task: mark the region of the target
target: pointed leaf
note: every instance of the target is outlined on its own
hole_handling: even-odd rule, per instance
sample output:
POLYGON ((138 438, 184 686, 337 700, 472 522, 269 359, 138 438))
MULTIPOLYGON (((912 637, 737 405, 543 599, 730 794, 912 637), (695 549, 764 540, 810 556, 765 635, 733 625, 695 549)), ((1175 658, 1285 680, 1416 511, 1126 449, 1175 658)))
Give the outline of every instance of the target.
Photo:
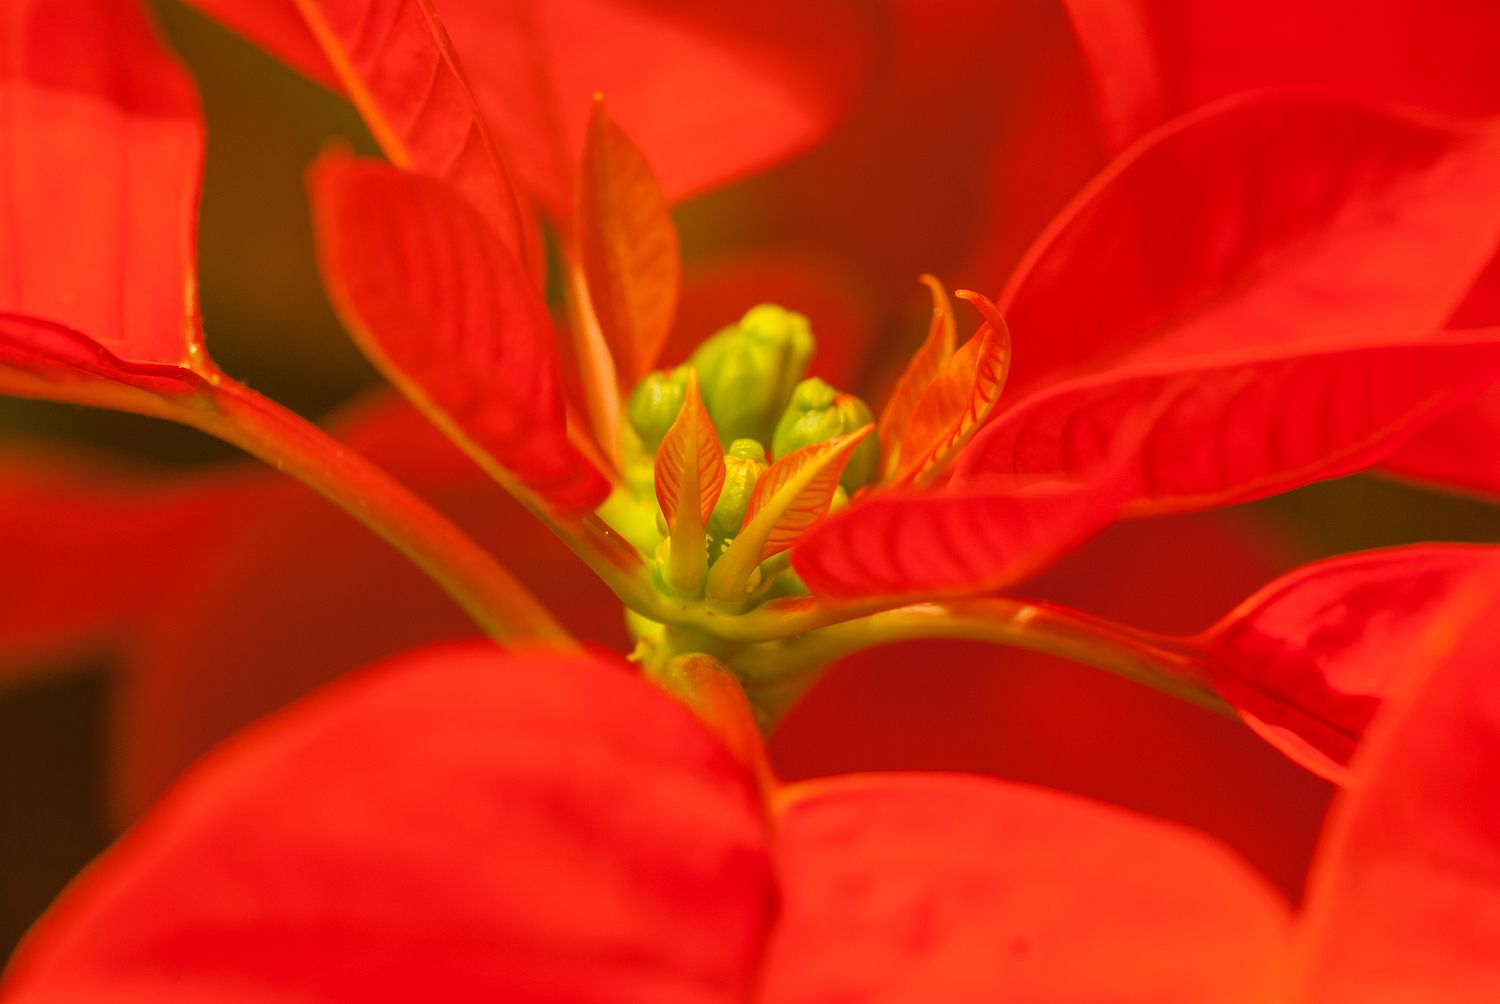
POLYGON ((228 1004, 298 1000, 598 1000, 695 1004, 745 998, 773 901, 763 808, 753 779, 690 714, 619 665, 539 654, 510 656, 476 641, 421 650, 349 679, 240 736, 214 753, 75 885, 33 933, 7 973, 7 999, 17 1002, 70 999, 228 1004))
POLYGON ((889 480, 899 472, 903 436, 922 396, 954 353, 956 337, 952 307, 945 289, 935 277, 923 274, 921 280, 931 293, 933 304, 931 320, 926 338, 897 381, 879 418, 878 435, 883 451, 883 480, 889 480))
POLYGON ((444 178, 470 201, 517 257, 526 260, 527 244, 516 198, 447 36, 429 0, 294 0, 386 156, 398 166, 444 178))
POLYGON ((630 389, 653 368, 672 329, 681 282, 678 235, 664 197, 643 153, 607 115, 602 100, 596 100, 590 117, 579 182, 576 221, 581 262, 587 279, 591 305, 613 358, 621 387, 630 389))
POLYGON ((993 483, 973 482, 939 492, 880 495, 862 500, 811 531, 793 550, 792 565, 816 595, 837 599, 869 597, 932 596, 992 592, 1028 577, 1111 522, 1130 488, 1122 475, 1106 472, 1078 483, 1051 482, 1019 487, 1012 480, 993 483))
POLYGON ((194 280, 196 216, 203 129, 191 81, 157 39, 138 4, 107 0, 18 0, 0 12, 0 133, 7 137, 0 183, 0 216, 7 220, 0 246, 0 311, 8 315, 0 341, 0 374, 8 392, 69 401, 116 393, 98 387, 104 381, 139 384, 155 391, 188 378, 170 371, 201 354, 194 280), (162 364, 141 372, 133 364, 162 364))
POLYGON ((390 381, 424 409, 442 429, 500 479, 514 478, 560 511, 577 514, 594 508, 608 494, 609 484, 569 441, 558 379, 555 337, 547 310, 519 262, 459 194, 438 179, 404 173, 388 165, 332 154, 322 157, 309 176, 324 279, 349 331, 390 381))
POLYGON ((746 511, 743 529, 739 538, 759 541, 757 562, 785 550, 825 515, 837 489, 840 476, 854 450, 874 428, 867 427, 833 439, 803 447, 773 463, 757 481, 746 511))
POLYGON ((717 434, 701 398, 696 373, 692 371, 681 410, 658 448, 654 465, 654 478, 656 497, 669 526, 677 526, 680 502, 691 512, 696 512, 700 535, 717 502, 726 476, 726 465, 717 434))
POLYGON ((1012 783, 954 775, 870 774, 793 785, 783 791, 777 805, 778 849, 785 899, 764 967, 763 999, 782 1001, 1105 1001, 1139 1004, 1179 1001, 1259 1003, 1276 998, 1284 965, 1286 905, 1263 879, 1226 848, 1196 832, 1070 795, 1012 783))
POLYGON ((1358 470, 1379 460, 1423 424, 1468 399, 1500 373, 1500 335, 1486 334, 1391 344, 1358 343, 1340 348, 1294 348, 1196 359, 1178 363, 1128 366, 1058 385, 1029 397, 997 419, 970 444, 960 461, 956 477, 1072 477, 1118 449, 1119 431, 1134 422, 1148 422, 1147 435, 1138 439, 1135 458, 1137 495, 1124 500, 1135 515, 1242 502, 1358 470))
POLYGON ((1354 760, 1355 781, 1333 808, 1313 870, 1301 934, 1304 978, 1295 1001, 1341 1004, 1375 1000, 1452 1001, 1493 999, 1500 991, 1500 962, 1494 949, 1500 942, 1500 691, 1494 670, 1500 663, 1500 576, 1494 565, 1448 603, 1419 646, 1387 652, 1371 671, 1399 682, 1398 693, 1354 760))
POLYGON ((986 322, 964 346, 946 360, 935 379, 923 391, 907 425, 900 450, 902 467, 894 483, 919 485, 931 482, 977 431, 996 406, 1005 385, 1011 358, 1011 340, 1005 323, 983 297, 962 290, 961 295, 983 301, 986 322))
POLYGON ((1122 359, 1168 361, 1199 353, 1291 343, 1346 340, 1353 331, 1371 343, 1423 338, 1442 327, 1500 241, 1500 132, 1416 117, 1375 107, 1285 96, 1243 96, 1178 119, 1130 148, 1077 197, 1033 246, 999 303, 1015 331, 1047 333, 1029 341, 1012 376, 1012 387, 1028 391, 1063 373, 1095 369, 1122 359))
POLYGON ((1366 730, 1399 681, 1392 675, 1407 665, 1393 654, 1412 650, 1450 601, 1495 561, 1496 548, 1459 545, 1415 545, 1343 556, 1300 568, 1261 589, 1193 642, 1214 660, 1211 682, 1253 729, 1298 763, 1331 780, 1346 780, 1348 764, 1366 730))

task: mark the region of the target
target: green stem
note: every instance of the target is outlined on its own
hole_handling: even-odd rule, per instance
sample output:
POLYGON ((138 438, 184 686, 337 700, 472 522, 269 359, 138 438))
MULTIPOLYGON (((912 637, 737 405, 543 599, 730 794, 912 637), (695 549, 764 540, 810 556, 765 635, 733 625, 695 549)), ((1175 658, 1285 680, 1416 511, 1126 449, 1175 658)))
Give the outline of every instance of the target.
POLYGON ((905 641, 942 638, 994 642, 1062 657, 1088 664, 1226 715, 1234 713, 1208 684, 1208 667, 1200 655, 1170 639, 1057 606, 1009 598, 986 598, 917 604, 879 612, 821 628, 805 635, 746 649, 735 662, 735 668, 749 679, 762 706, 775 718, 816 679, 816 670, 835 660, 874 647, 905 641))
POLYGON ((298 479, 349 513, 408 557, 451 596, 487 634, 498 640, 515 639, 541 640, 568 647, 577 646, 573 638, 513 576, 457 526, 393 478, 300 417, 216 374, 209 376, 204 407, 184 409, 173 416, 233 444, 298 479))

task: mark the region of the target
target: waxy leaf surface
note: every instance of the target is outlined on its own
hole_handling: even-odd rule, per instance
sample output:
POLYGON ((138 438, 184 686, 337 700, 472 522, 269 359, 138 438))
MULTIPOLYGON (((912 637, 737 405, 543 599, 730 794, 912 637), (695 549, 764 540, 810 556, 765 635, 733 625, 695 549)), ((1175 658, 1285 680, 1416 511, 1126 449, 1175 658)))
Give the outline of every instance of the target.
POLYGON ((1226 849, 1189 830, 1046 789, 956 775, 873 774, 791 786, 778 797, 778 847, 786 900, 766 961, 764 999, 779 1001, 1043 1001, 1102 1000, 1156 1004, 1163 1001, 1263 1002, 1273 995, 1281 965, 1286 906, 1261 878, 1226 849))
POLYGON ((139 5, 115 0, 17 0, 0 12, 0 132, 7 136, 0 178, 0 214, 7 220, 0 244, 0 391, 73 401, 117 395, 156 407, 136 392, 108 390, 107 382, 145 387, 147 392, 175 393, 192 377, 176 369, 200 350, 194 282, 196 211, 203 138, 196 97, 188 77, 156 38, 139 5))
POLYGON ((1376 714, 1390 697, 1409 661, 1399 654, 1418 655, 1418 643, 1451 602, 1496 560, 1497 549, 1462 545, 1415 545, 1343 556, 1300 568, 1263 588, 1193 642, 1212 658, 1212 685, 1256 731, 1291 758, 1330 780, 1347 780, 1347 765, 1376 714))
POLYGON ((591 305, 613 358, 619 381, 627 392, 653 368, 672 329, 681 282, 678 236, 665 199, 644 154, 609 117, 602 101, 596 101, 589 122, 578 186, 577 237, 591 305))
POLYGON ((1026 334, 1012 374, 1012 388, 1028 391, 1066 371, 1097 369, 1122 360, 1169 359, 1230 349, 1359 338, 1374 343, 1423 338, 1443 327, 1500 240, 1500 134, 1359 105, 1290 97, 1246 97, 1217 105, 1173 122, 1135 145, 1081 192, 1031 249, 999 302, 1013 330, 1026 334))
POLYGON ((752 779, 692 716, 620 666, 539 654, 510 656, 477 641, 418 651, 342 683, 231 742, 209 758, 73 888, 35 932, 8 974, 8 1001, 94 999, 220 1004, 292 1000, 589 1000, 686 1004, 740 1000, 756 960, 772 897, 760 799, 752 779))
POLYGON ((559 380, 555 335, 545 307, 519 261, 457 192, 438 179, 403 172, 385 164, 326 154, 310 175, 321 264, 325 280, 348 329, 388 379, 429 413, 446 433, 489 465, 498 478, 513 477, 562 513, 592 510, 608 493, 608 483, 568 440, 559 380))
POLYGON ((743 538, 761 540, 758 560, 763 560, 788 548, 827 513, 843 470, 854 450, 873 429, 868 427, 833 439, 800 448, 776 460, 757 480, 745 513, 743 538))
POLYGON ((1500 969, 1494 947, 1500 943, 1500 687, 1495 674, 1500 661, 1500 575, 1493 564, 1451 599, 1419 645, 1386 651, 1392 665, 1375 671, 1399 681, 1396 696, 1355 759, 1353 785, 1332 811, 1315 866, 1302 926, 1302 1001, 1337 1004, 1376 1000, 1485 1000, 1500 995, 1500 969))
POLYGON ((1024 579, 1111 522, 1130 490, 1126 472, 1104 471, 1100 477, 1077 483, 1053 482, 1019 486, 1008 478, 989 484, 977 481, 938 492, 879 495, 861 500, 814 529, 793 549, 792 564, 815 594, 835 598, 926 596, 994 591, 1024 579))
POLYGON ((1485 334, 1390 344, 1280 350, 1202 357, 1184 362, 1124 366, 1048 388, 1024 400, 980 433, 961 457, 955 478, 1030 477, 1076 478, 1108 457, 1133 459, 1132 493, 1123 499, 1132 514, 1157 513, 1245 501, 1358 470, 1379 460, 1425 422, 1466 401, 1500 374, 1500 338, 1485 334), (1122 431, 1143 423, 1147 431, 1122 448, 1122 431))
POLYGON ((524 259, 526 244, 516 199, 449 41, 428 0, 294 0, 386 156, 398 166, 445 179, 471 201, 513 253, 524 259))

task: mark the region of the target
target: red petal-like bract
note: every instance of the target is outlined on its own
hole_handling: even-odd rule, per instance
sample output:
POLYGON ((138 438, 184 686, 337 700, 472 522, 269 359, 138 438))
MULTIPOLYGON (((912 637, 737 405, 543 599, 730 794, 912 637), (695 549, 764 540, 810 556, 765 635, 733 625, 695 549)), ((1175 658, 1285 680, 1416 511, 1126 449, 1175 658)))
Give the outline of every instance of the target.
POLYGON ((839 485, 839 479, 853 452, 873 428, 867 427, 832 439, 802 447, 776 460, 757 480, 745 512, 743 528, 748 531, 756 521, 773 514, 757 559, 759 561, 786 550, 826 515, 839 485), (811 476, 806 475, 810 467, 814 469, 811 476))
POLYGON ((596 101, 589 123, 578 190, 577 225, 579 252, 589 291, 589 301, 614 360, 619 381, 627 391, 653 369, 671 331, 681 284, 678 236, 665 199, 644 154, 608 116, 602 101, 596 101))
POLYGON ((188 77, 158 42, 138 3, 127 0, 15 0, 0 13, 0 131, 6 138, 0 184, 0 215, 6 220, 0 243, 0 311, 8 316, 0 342, 0 390, 27 395, 80 401, 102 380, 159 389, 186 377, 170 371, 200 350, 194 282, 196 208, 203 135, 196 97, 188 77), (132 368, 139 363, 164 364, 145 370, 132 368))
POLYGON ((1264 0, 1254 5, 1206 4, 1193 0, 1065 0, 1091 70, 1106 135, 1117 149, 1173 116, 1236 92, 1271 86, 1295 85, 1336 88, 1464 115, 1500 112, 1500 65, 1494 60, 1492 43, 1500 31, 1500 8, 1473 0, 1390 0, 1374 6, 1361 0, 1322 0, 1314 5, 1297 0, 1264 0))
POLYGON ((428 0, 294 0, 387 157, 398 166, 443 178, 472 202, 512 252, 524 260, 527 248, 516 198, 449 41, 428 0))
POLYGON ((1500 631, 1500 574, 1494 565, 1450 602, 1420 645, 1387 652, 1394 665, 1374 670, 1403 683, 1355 760, 1355 782, 1331 814, 1313 871, 1303 929, 1303 1000, 1309 1004, 1349 1004, 1366 1001, 1482 1001, 1500 997, 1500 795, 1500 631))
POLYGON ((1500 388, 1491 387, 1464 406, 1420 429, 1412 438, 1383 461, 1382 468, 1398 475, 1480 494, 1493 499, 1500 499, 1500 453, 1494 446, 1500 439, 1500 388))
POLYGON ((349 331, 387 377, 500 479, 514 478, 562 513, 587 512, 608 494, 608 482, 568 440, 558 373, 557 348, 550 317, 520 262, 457 192, 439 179, 403 172, 386 164, 327 153, 309 175, 321 263, 326 283, 349 331))
POLYGON ((1135 515, 1242 502, 1357 470, 1375 463, 1425 422, 1461 404, 1500 375, 1500 331, 1391 344, 1347 343, 1342 346, 1296 346, 1119 367, 1037 392, 998 418, 972 442, 960 459, 956 480, 999 476, 1073 478, 1109 459, 1124 460, 1120 431, 1147 424, 1132 453, 1134 492, 1122 500, 1135 515))
POLYGON ((78 883, 32 934, 8 974, 8 1001, 100 1000, 162 1004, 247 1004, 298 999, 407 1002, 415 1000, 596 1001, 691 1004, 743 1000, 772 901, 761 803, 753 780, 694 717, 621 667, 543 654, 507 656, 485 642, 425 649, 348 680, 235 740, 208 759, 78 883))
MULTIPOLYGON (((452 36, 483 111, 517 177, 559 219, 566 217, 572 205, 572 186, 593 95, 602 92, 643 149, 651 151, 653 165, 669 198, 676 200, 730 180, 796 152, 822 138, 850 102, 867 68, 874 35, 870 14, 855 0, 834 0, 811 9, 799 0, 765 0, 757 4, 704 4, 695 0, 437 0, 435 5, 452 36)), ((317 78, 326 79, 327 68, 311 61, 306 31, 280 31, 290 0, 194 0, 197 4, 317 78)))
POLYGON ((1112 365, 1121 359, 1181 359, 1184 355, 1301 342, 1363 340, 1373 344, 1421 338, 1441 329, 1500 240, 1500 134, 1332 100, 1262 96, 1232 100, 1174 122, 1132 147, 1082 192, 1033 246, 999 303, 1019 341, 1011 387, 1028 391, 1057 374, 1112 365))
POLYGON ((932 314, 926 338, 900 375, 888 398, 878 422, 878 433, 883 453, 882 462, 883 480, 888 480, 896 475, 900 468, 902 440, 920 399, 955 351, 956 327, 951 302, 945 289, 935 277, 924 274, 922 281, 929 291, 933 301, 932 314))
POLYGON ((1496 548, 1458 545, 1417 545, 1343 556, 1303 567, 1266 586, 1194 641, 1213 659, 1211 683, 1255 730, 1290 757, 1324 777, 1343 781, 1347 764, 1370 723, 1409 664, 1400 653, 1416 654, 1418 642, 1450 602, 1496 561, 1496 548))
POLYGON ((813 529, 792 551, 793 566, 815 594, 832 598, 933 596, 995 591, 1025 578, 1111 522, 1130 489, 1126 478, 1106 469, 1099 478, 1077 483, 1050 482, 1021 486, 1009 480, 987 485, 979 481, 940 492, 883 495, 865 499, 813 529))
POLYGON ((1226 849, 1188 830, 1045 789, 955 775, 856 775, 790 787, 778 802, 778 849, 786 902, 767 959, 763 999, 778 1001, 969 1001, 1256 1002, 1272 999, 1280 978, 1286 906, 1264 881, 1226 849))
POLYGON ((293 0, 184 0, 190 5, 198 8, 267 50, 301 73, 331 89, 341 90, 339 74, 330 63, 293 0))
POLYGON ((698 507, 699 514, 696 531, 700 536, 720 496, 726 475, 725 458, 711 419, 703 403, 694 372, 690 377, 688 389, 679 415, 665 435, 655 457, 653 478, 656 498, 669 527, 676 526, 679 505, 683 502, 698 507), (681 497, 685 487, 690 496, 685 500, 681 497))

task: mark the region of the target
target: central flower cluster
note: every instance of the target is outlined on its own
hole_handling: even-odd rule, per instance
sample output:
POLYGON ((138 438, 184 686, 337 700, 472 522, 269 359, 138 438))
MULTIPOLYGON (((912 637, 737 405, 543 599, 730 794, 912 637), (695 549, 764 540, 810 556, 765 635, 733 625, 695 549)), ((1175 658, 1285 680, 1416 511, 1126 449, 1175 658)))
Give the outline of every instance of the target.
POLYGON ((848 502, 850 494, 878 479, 882 453, 871 410, 862 400, 805 375, 816 345, 806 317, 776 306, 762 304, 703 342, 683 365, 649 374, 630 394, 622 451, 626 489, 611 501, 610 520, 641 549, 652 556, 659 586, 672 596, 708 602, 730 613, 770 598, 807 592, 788 562, 788 549, 808 528, 848 502))

